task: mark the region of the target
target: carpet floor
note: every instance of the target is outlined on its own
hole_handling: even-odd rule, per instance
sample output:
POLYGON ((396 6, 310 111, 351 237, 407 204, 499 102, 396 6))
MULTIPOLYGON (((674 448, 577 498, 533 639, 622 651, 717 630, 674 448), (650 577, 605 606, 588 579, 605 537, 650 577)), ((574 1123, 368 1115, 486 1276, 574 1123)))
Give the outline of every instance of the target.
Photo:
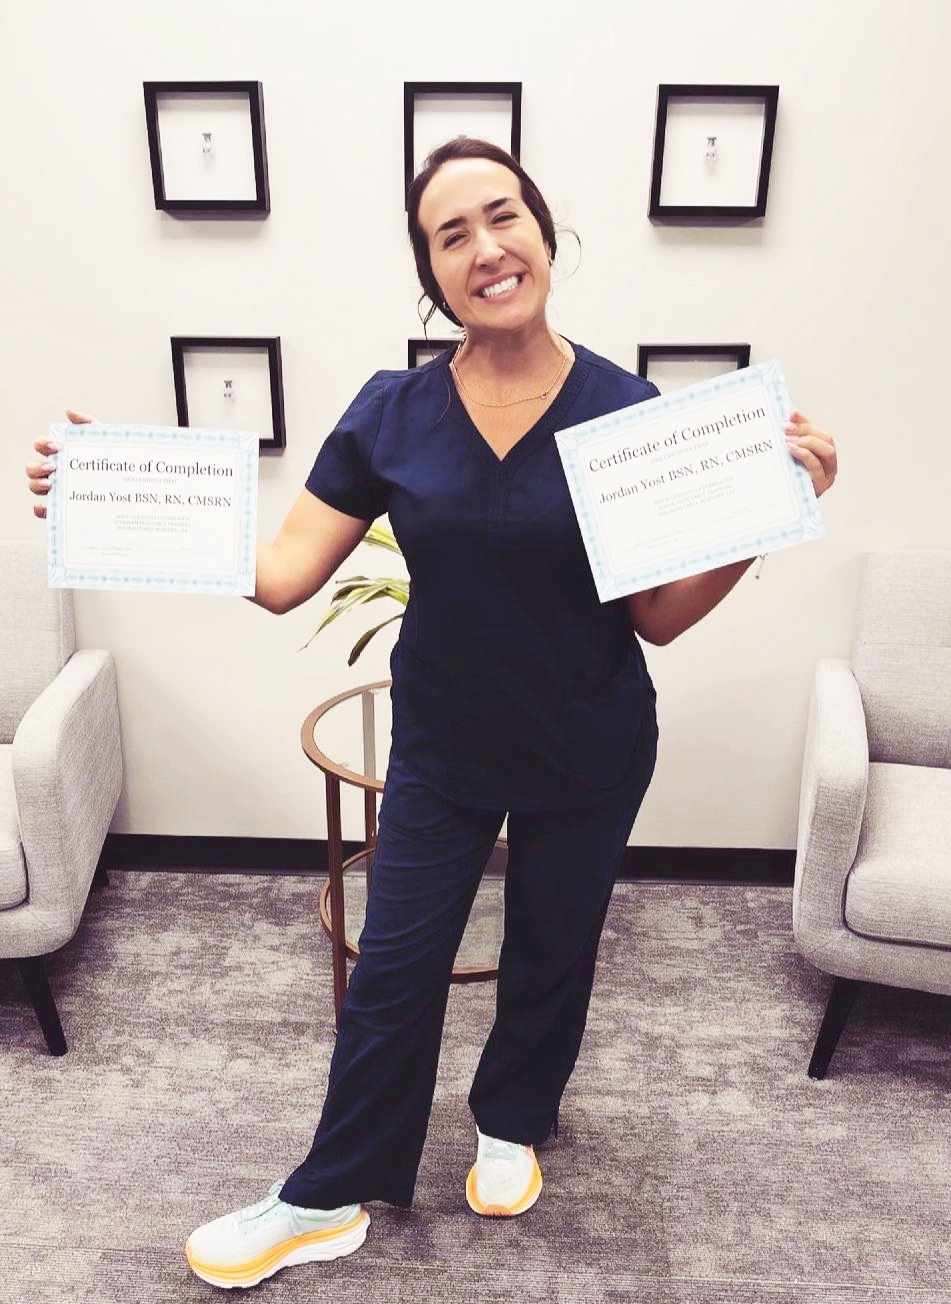
MULTIPOLYGON (((609 906, 584 1042, 561 1106, 559 1137, 537 1148, 545 1186, 531 1212, 513 1219, 480 1219, 467 1206, 463 1183, 475 1156, 475 1128, 465 1098, 494 1015, 495 982, 452 985, 432 1114, 412 1210, 371 1202, 368 1240, 349 1258, 286 1268, 251 1292, 273 1301, 526 1302, 682 1304, 951 1304, 951 999, 876 985, 859 998, 822 1082, 806 1071, 831 982, 796 950, 791 924, 791 888, 743 884, 621 880, 609 906)), ((182 1254, 185 1238, 198 1224, 259 1199, 304 1158, 319 1118, 334 1040, 330 943, 316 919, 319 878, 129 870, 92 891, 78 932, 46 963, 70 1050, 50 1057, 12 960, 0 963, 0 1300, 24 1304, 161 1304, 223 1297, 191 1273, 182 1254)))

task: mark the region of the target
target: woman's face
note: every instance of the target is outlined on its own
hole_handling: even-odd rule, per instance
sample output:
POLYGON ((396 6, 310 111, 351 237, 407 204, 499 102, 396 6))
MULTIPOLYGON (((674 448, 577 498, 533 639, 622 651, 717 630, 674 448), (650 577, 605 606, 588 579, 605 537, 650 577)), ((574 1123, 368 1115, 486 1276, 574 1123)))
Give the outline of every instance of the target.
POLYGON ((536 218, 520 198, 520 180, 508 167, 486 158, 452 159, 438 169, 422 194, 418 220, 428 238, 431 267, 448 306, 470 333, 479 334, 491 330, 520 330, 543 314, 550 289, 549 253, 536 218), (513 274, 520 279, 515 289, 498 298, 485 298, 478 292, 485 284, 513 274))

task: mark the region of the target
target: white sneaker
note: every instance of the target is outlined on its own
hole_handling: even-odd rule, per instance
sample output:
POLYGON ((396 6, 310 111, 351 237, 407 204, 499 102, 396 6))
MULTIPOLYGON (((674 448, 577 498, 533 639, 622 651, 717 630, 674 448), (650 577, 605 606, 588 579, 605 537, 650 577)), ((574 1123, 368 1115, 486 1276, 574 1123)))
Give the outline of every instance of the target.
POLYGON ((328 1260, 355 1252, 365 1239, 370 1219, 367 1211, 357 1203, 330 1210, 309 1209, 284 1203, 277 1195, 285 1182, 278 1180, 271 1185, 267 1196, 254 1204, 222 1216, 200 1226, 188 1237, 184 1249, 189 1266, 202 1280, 225 1288, 253 1286, 286 1266, 316 1260, 328 1260))
POLYGON ((477 1126, 478 1146, 477 1158, 468 1175, 466 1186, 467 1201, 474 1211, 482 1215, 509 1216, 519 1214, 532 1207, 538 1198, 542 1185, 542 1175, 532 1146, 482 1135, 477 1126))

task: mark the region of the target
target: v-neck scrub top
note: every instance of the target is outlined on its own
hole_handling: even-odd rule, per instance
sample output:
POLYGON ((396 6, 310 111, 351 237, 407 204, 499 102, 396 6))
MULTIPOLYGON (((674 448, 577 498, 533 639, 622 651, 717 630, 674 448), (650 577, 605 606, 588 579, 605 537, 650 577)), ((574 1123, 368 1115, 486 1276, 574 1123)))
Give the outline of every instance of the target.
POLYGON ((538 810, 586 805, 629 779, 656 723, 655 689, 623 599, 600 603, 553 433, 658 395, 657 386, 570 340, 576 357, 560 390, 546 412, 501 459, 479 432, 462 402, 448 366, 455 347, 414 369, 377 371, 362 387, 316 455, 305 485, 315 496, 348 515, 371 521, 386 513, 410 575, 409 598, 391 656, 392 749, 410 769, 444 796, 464 805, 503 810, 538 810))

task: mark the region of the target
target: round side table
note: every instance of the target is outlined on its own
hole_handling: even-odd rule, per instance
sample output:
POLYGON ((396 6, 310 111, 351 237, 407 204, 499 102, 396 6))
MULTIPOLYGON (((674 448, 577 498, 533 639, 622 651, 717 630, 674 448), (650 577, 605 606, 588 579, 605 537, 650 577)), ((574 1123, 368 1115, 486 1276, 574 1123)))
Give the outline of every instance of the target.
MULTIPOLYGON (((383 791, 386 767, 378 758, 388 756, 391 725, 390 679, 351 688, 319 704, 306 717, 301 728, 301 744, 306 757, 325 774, 327 821, 328 874, 319 895, 320 920, 331 941, 336 1031, 340 1028, 341 1013, 348 982, 346 960, 359 957, 359 937, 363 928, 377 842, 377 794, 383 791), (341 819, 341 783, 357 787, 364 791, 365 846, 344 861, 341 819)), ((504 926, 504 881, 508 841, 500 836, 490 854, 454 964, 450 981, 459 983, 496 979, 504 926)))

